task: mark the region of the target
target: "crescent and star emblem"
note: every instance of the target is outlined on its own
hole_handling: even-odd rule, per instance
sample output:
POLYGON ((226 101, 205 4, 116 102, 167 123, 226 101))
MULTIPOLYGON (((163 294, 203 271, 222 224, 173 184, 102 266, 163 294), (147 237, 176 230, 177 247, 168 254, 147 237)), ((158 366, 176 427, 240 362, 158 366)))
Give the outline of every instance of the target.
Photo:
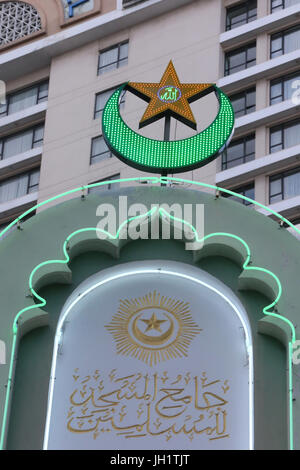
POLYGON ((106 325, 107 330, 111 333, 115 341, 117 349, 117 353, 126 356, 134 357, 150 365, 155 365, 159 362, 180 357, 187 357, 188 353, 188 349, 193 339, 202 331, 193 320, 190 312, 189 303, 170 298, 154 291, 142 297, 131 299, 120 300, 120 306, 117 314, 114 315, 110 324, 106 325))
POLYGON ((170 61, 159 83, 143 83, 130 81, 124 84, 114 92, 108 101, 103 111, 102 120, 102 133, 107 145, 114 155, 127 164, 141 170, 164 175, 187 171, 203 166, 216 158, 225 148, 229 144, 234 128, 234 112, 229 98, 214 83, 181 83, 171 60, 170 61), (157 140, 145 137, 131 129, 124 121, 120 113, 119 104, 121 96, 125 91, 129 91, 148 103, 139 124, 139 129, 165 117, 165 140, 157 140), (197 131, 197 124, 191 108, 191 104, 209 93, 214 93, 219 104, 219 108, 216 118, 207 128, 193 136, 179 140, 169 140, 169 134, 170 124, 166 125, 172 117, 197 131))
POLYGON ((149 103, 149 104, 140 122, 139 127, 141 128, 162 118, 169 115, 196 130, 197 124, 189 104, 215 90, 212 84, 181 83, 175 69, 172 61, 170 61, 159 83, 146 83, 128 82, 127 89, 149 103))

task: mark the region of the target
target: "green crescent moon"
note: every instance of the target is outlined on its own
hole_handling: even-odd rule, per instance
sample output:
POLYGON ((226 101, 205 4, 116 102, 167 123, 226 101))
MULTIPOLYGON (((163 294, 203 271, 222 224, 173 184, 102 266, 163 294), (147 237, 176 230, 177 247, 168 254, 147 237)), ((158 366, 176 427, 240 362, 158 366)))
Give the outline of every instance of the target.
POLYGON ((127 164, 144 171, 163 174, 182 172, 203 166, 217 157, 228 145, 232 136, 234 128, 234 112, 229 98, 214 84, 214 91, 219 102, 219 111, 214 121, 203 131, 189 138, 175 141, 163 141, 151 139, 140 135, 128 127, 121 117, 119 109, 119 102, 122 92, 126 89, 127 83, 125 83, 112 94, 103 111, 102 122, 102 131, 105 141, 112 153, 127 164))

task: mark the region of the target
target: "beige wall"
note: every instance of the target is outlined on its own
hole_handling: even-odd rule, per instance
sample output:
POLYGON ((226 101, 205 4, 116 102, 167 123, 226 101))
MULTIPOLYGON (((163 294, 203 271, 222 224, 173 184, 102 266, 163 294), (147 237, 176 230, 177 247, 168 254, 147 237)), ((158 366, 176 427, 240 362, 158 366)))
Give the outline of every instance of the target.
MULTIPOLYGON (((93 119, 95 97, 96 93, 129 80, 140 81, 159 81, 171 57, 182 82, 216 82, 219 75, 219 37, 219 23, 215 19, 221 15, 220 1, 203 0, 199 1, 127 30, 125 30, 53 59, 51 66, 49 98, 40 185, 40 201, 60 192, 119 173, 124 177, 143 176, 142 172, 132 169, 115 158, 90 166, 91 137, 101 134, 101 119, 93 119), (129 39, 129 65, 97 77, 98 51, 125 39, 129 39), (199 20, 202 16, 208 20, 199 29, 199 20)), ((213 119, 217 110, 217 99, 213 95, 192 106, 195 116, 199 123, 199 129, 206 127, 213 119)), ((138 129, 138 123, 145 109, 146 103, 127 93, 125 109, 123 115, 126 122, 134 129, 138 129)), ((215 180, 216 164, 212 163, 201 169, 181 175, 185 178, 192 178, 213 184, 215 180)), ((195 132, 173 121, 170 137, 183 138, 195 132)), ((156 138, 162 138, 163 122, 161 121, 144 129, 141 133, 156 138)))
MULTIPOLYGON (((132 27, 128 28, 52 59, 51 66, 6 84, 8 92, 36 82, 50 76, 50 87, 40 185, 40 201, 72 188, 83 185, 120 173, 122 178, 140 176, 145 174, 124 164, 114 157, 101 163, 90 165, 91 138, 101 134, 101 119, 93 119, 95 94, 129 80, 138 81, 159 81, 170 59, 172 58, 181 82, 215 82, 223 76, 224 64, 224 52, 220 45, 220 34, 225 28, 225 7, 237 4, 238 0, 195 0, 193 3, 132 27), (129 38, 129 64, 117 70, 97 76, 98 51, 129 38)), ((205 128, 213 119, 217 111, 217 100, 212 94, 191 105, 198 124, 198 130, 205 128)), ((138 130, 138 124, 146 107, 146 103, 127 92, 123 118, 133 129, 138 130)), ((61 0, 32 0, 33 4, 43 9, 47 8, 47 31, 50 35, 61 29, 59 11, 57 4, 61 0)), ((176 176, 211 184, 215 184, 215 173, 221 170, 221 158, 202 168, 176 176)), ((260 158, 269 153, 269 129, 267 124, 256 128, 256 158, 260 158)), ((269 80, 261 79, 256 82, 256 109, 261 110, 269 105, 269 80)), ((270 36, 266 33, 259 33, 257 37, 257 64, 267 61, 270 53, 270 36)), ((256 177, 256 198, 262 203, 268 204, 268 174, 256 177)), ((180 139, 193 135, 194 131, 172 119, 171 138, 180 139)), ((150 125, 139 132, 143 135, 159 139, 163 138, 163 121, 150 125)), ((258 0, 258 18, 270 13, 270 0, 258 0)), ((101 14, 116 8, 116 0, 101 0, 101 14)), ((235 139, 244 134, 237 130, 235 134, 235 139)), ((236 93, 244 88, 237 84, 236 93)))
MULTIPOLYGON (((42 21, 42 31, 23 38, 19 40, 0 47, 0 52, 3 50, 12 49, 17 47, 24 42, 34 42, 36 38, 39 38, 43 35, 51 35, 61 31, 61 29, 72 25, 75 23, 80 23, 96 15, 101 15, 107 13, 116 9, 117 5, 117 0, 94 0, 94 9, 91 11, 68 20, 64 18, 63 6, 61 0, 26 0, 26 2, 34 6, 38 11, 42 21)), ((0 0, 6 2, 11 0, 0 0)))

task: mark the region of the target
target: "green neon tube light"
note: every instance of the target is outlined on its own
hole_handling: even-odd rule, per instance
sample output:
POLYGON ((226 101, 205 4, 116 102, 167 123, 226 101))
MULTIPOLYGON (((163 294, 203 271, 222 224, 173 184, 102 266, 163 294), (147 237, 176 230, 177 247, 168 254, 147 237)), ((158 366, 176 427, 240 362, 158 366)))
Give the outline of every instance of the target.
POLYGON ((114 92, 108 101, 103 111, 102 118, 102 126, 103 136, 108 146, 113 153, 127 164, 142 170, 155 173, 176 173, 185 171, 205 165, 218 156, 229 143, 234 129, 234 113, 230 99, 216 85, 212 85, 219 103, 219 110, 214 122, 203 131, 192 137, 175 141, 161 141, 147 138, 135 132, 125 124, 120 114, 119 105, 119 98, 128 84, 124 84, 114 92))
MULTIPOLYGON (((32 272, 29 279, 29 287, 32 294, 42 303, 24 308, 17 314, 13 323, 13 341, 9 371, 3 420, 0 439, 0 450, 4 449, 4 444, 6 432, 9 406, 12 387, 12 381, 14 369, 14 364, 18 330, 18 321, 23 313, 29 310, 37 308, 41 308, 46 305, 46 301, 34 291, 32 282, 35 272, 40 268, 46 264, 68 264, 69 258, 67 251, 67 245, 72 236, 84 231, 101 230, 93 228, 87 228, 78 230, 72 234, 65 240, 64 247, 65 260, 52 260, 39 264, 32 272)), ((264 314, 276 317, 281 320, 287 323, 291 329, 291 340, 289 343, 289 442, 291 451, 294 447, 293 438, 293 403, 292 392, 293 388, 292 365, 292 350, 293 344, 296 339, 296 334, 294 325, 288 319, 281 315, 273 312, 269 312, 278 302, 282 294, 282 287, 279 279, 275 274, 268 270, 263 268, 248 266, 251 255, 250 249, 246 242, 241 238, 233 234, 225 234, 227 236, 232 237, 240 241, 246 249, 247 254, 247 258, 244 264, 244 269, 253 270, 258 270, 272 276, 275 280, 278 286, 278 293, 276 299, 262 310, 264 314)), ((266 210, 294 229, 300 235, 300 230, 296 228, 293 224, 282 216, 266 206, 240 194, 216 186, 184 179, 171 177, 149 177, 147 178, 132 178, 109 180, 110 184, 134 181, 150 181, 154 184, 165 183, 169 181, 176 181, 195 185, 212 189, 238 197, 266 210)), ((106 181, 92 184, 70 190, 40 203, 28 210, 8 225, 0 234, 0 238, 12 227, 33 211, 51 202, 71 194, 84 191, 89 188, 106 185, 106 181)), ((196 237, 196 241, 201 242, 213 236, 225 236, 222 232, 208 235, 202 239, 198 239, 197 230, 190 224, 182 219, 182 222, 189 225, 196 237)), ((104 231, 103 232, 111 236, 111 238, 117 237, 125 224, 132 220, 149 215, 158 208, 153 208, 149 213, 129 219, 120 226, 116 235, 111 235, 104 231)), ((173 217, 160 207, 160 213, 166 215, 173 217)))

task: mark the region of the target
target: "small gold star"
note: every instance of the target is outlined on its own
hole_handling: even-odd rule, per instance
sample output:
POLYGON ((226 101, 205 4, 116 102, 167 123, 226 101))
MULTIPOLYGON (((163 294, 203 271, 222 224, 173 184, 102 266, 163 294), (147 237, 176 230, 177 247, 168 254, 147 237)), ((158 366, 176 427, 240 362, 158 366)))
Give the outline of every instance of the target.
POLYGON ((160 325, 166 321, 167 320, 158 320, 155 313, 153 313, 151 318, 149 319, 141 319, 147 326, 146 330, 144 331, 146 332, 153 329, 157 331, 161 332, 160 325))

